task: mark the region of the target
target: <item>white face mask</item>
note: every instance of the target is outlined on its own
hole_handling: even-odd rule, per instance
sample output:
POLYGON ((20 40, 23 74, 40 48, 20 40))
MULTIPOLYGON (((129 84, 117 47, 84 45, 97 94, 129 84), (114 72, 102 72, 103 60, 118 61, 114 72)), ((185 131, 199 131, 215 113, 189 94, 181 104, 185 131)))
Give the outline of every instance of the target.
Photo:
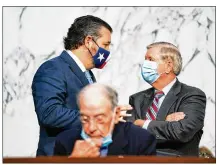
POLYGON ((154 61, 144 60, 143 64, 141 68, 141 74, 144 80, 150 84, 152 84, 159 78, 161 74, 158 74, 157 70, 158 66, 159 65, 155 62, 154 61))

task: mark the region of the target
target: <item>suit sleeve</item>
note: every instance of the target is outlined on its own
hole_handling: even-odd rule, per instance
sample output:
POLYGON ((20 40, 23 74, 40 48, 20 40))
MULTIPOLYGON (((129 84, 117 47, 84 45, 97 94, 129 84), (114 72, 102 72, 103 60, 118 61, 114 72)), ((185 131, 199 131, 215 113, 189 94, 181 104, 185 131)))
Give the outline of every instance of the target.
MULTIPOLYGON (((154 136, 146 130, 132 124, 131 129, 131 131, 129 137, 131 137, 132 144, 133 150, 134 151, 135 151, 136 155, 156 155, 156 140, 155 136, 154 136)), ((134 153, 132 154, 135 155, 134 153)))
POLYGON ((145 143, 142 144, 140 150, 140 154, 138 155, 156 155, 156 139, 153 135, 149 134, 147 134, 147 140, 146 138, 145 143))
POLYGON ((54 151, 54 156, 66 156, 67 154, 66 149, 59 139, 58 138, 55 142, 54 151))
POLYGON ((150 122, 148 127, 148 131, 154 134, 159 141, 173 141, 186 142, 190 141, 193 137, 199 130, 203 128, 205 112, 206 102, 206 97, 204 93, 202 91, 198 90, 198 91, 194 92, 194 94, 188 94, 183 100, 179 107, 178 111, 180 112, 184 112, 186 116, 185 118, 179 121, 167 122, 169 121, 152 121, 150 122))
POLYGON ((75 121, 78 119, 79 112, 76 110, 70 109, 65 107, 65 101, 67 93, 66 92, 66 85, 65 78, 62 72, 57 68, 53 66, 49 67, 49 68, 38 71, 35 76, 33 80, 32 88, 32 92, 34 100, 35 108, 36 112, 39 122, 40 125, 43 125, 49 127, 62 128, 70 126, 75 121))

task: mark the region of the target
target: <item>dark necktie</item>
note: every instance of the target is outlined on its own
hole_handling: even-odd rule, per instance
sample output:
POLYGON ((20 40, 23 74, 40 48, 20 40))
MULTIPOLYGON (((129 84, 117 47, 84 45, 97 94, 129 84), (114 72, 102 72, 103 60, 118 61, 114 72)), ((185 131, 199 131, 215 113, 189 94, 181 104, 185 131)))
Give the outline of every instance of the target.
POLYGON ((159 91, 155 92, 155 94, 154 99, 151 105, 148 109, 148 110, 146 114, 145 120, 156 120, 156 117, 159 110, 159 99, 165 94, 161 91, 159 91))
POLYGON ((103 147, 101 148, 100 149, 100 157, 103 157, 107 156, 108 151, 108 147, 103 147))

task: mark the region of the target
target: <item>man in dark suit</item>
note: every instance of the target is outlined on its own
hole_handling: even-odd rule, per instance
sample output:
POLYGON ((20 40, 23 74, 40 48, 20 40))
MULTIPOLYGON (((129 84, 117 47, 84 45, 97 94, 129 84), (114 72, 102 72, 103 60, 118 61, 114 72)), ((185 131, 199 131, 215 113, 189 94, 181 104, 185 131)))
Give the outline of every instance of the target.
POLYGON ((37 152, 37 156, 43 155, 44 156, 49 156, 53 155, 53 151, 55 139, 58 134, 63 131, 75 127, 81 128, 81 124, 79 118, 79 110, 76 101, 76 95, 85 86, 96 81, 94 76, 90 69, 95 68, 103 68, 108 60, 109 58, 109 46, 111 42, 111 37, 112 29, 109 24, 99 18, 89 15, 87 16, 83 16, 76 19, 69 29, 67 35, 64 39, 64 44, 65 50, 57 57, 47 61, 40 66, 35 75, 32 84, 32 92, 34 100, 35 109, 40 127, 40 134, 37 152))
POLYGON ((151 133, 156 136, 157 142, 157 154, 159 155, 182 156, 180 155, 198 156, 199 150, 199 144, 203 131, 206 102, 206 97, 203 91, 197 88, 189 86, 179 81, 176 76, 178 76, 182 68, 182 60, 181 55, 177 47, 170 43, 164 42, 159 42, 148 45, 144 63, 141 69, 142 76, 145 81, 152 85, 152 88, 137 93, 130 96, 129 102, 135 110, 132 111, 132 117, 127 120, 134 122, 134 124, 139 126, 147 130, 151 133))
POLYGON ((118 120, 120 113, 117 106, 118 100, 118 96, 115 90, 107 86, 95 83, 85 87, 78 95, 78 101, 80 112, 80 117, 82 125, 82 129, 76 129, 76 128, 63 132, 57 136, 55 145, 54 150, 54 155, 66 155, 70 157, 95 157, 111 155, 154 155, 156 152, 156 141, 154 136, 149 133, 145 130, 137 126, 130 122, 122 123, 118 123, 118 120))

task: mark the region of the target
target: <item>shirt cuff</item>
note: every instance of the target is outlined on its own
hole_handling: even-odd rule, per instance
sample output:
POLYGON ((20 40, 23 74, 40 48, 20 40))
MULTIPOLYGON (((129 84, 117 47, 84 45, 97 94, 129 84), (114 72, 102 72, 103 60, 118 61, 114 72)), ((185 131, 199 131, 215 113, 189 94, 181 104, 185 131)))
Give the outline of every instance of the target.
POLYGON ((143 128, 147 130, 148 126, 151 121, 152 120, 145 120, 145 121, 142 127, 143 128))

